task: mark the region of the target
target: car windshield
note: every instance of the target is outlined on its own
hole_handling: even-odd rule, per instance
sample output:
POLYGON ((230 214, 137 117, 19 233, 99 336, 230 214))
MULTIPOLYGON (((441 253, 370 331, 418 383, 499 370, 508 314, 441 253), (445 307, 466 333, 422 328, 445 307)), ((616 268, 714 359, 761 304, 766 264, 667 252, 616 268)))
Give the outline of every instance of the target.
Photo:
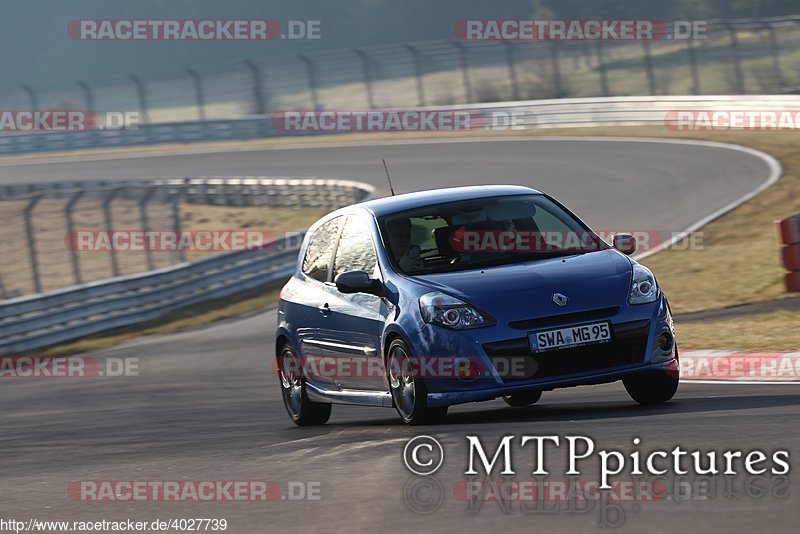
POLYGON ((538 194, 473 199, 427 206, 382 217, 379 222, 388 253, 401 272, 410 275, 445 272, 521 262, 567 255, 579 254, 609 248, 599 237, 568 212, 546 196, 538 194))

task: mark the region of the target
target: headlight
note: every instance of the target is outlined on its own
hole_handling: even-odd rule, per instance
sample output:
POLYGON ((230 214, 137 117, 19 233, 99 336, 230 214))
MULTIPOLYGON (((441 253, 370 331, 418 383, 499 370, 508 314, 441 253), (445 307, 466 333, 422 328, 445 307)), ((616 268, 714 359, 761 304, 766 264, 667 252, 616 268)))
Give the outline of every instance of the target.
POLYGON ((470 305, 456 298, 441 292, 435 291, 421 296, 419 301, 421 314, 426 322, 453 329, 469 329, 494 324, 494 319, 470 305))
POLYGON ((633 264, 633 272, 631 286, 628 299, 629 304, 641 304, 654 302, 658 298, 659 292, 654 276, 650 270, 639 264, 633 264))

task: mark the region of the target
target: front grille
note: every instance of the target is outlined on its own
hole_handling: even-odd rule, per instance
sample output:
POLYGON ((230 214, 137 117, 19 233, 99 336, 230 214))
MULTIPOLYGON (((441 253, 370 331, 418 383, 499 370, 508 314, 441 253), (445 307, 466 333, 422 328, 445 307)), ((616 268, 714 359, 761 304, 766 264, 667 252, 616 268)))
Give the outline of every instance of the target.
POLYGON ((555 315, 545 317, 514 321, 508 322, 509 326, 515 329, 529 330, 545 326, 575 323, 580 322, 611 317, 617 314, 620 310, 619 306, 610 307, 571 313, 555 315))
POLYGON ((484 350, 505 382, 553 377, 570 374, 597 371, 612 367, 639 363, 643 363, 650 324, 649 319, 612 325, 612 342, 556 350, 540 353, 531 353, 527 337, 483 344, 484 350))

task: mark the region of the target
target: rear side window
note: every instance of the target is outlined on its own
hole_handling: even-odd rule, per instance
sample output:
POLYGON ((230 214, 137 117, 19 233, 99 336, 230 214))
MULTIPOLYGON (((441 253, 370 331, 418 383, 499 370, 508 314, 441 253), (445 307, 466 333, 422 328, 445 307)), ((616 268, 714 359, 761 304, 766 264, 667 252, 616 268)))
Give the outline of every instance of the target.
POLYGON ((376 267, 377 259, 371 236, 370 226, 363 220, 356 217, 349 217, 344 226, 337 248, 333 276, 346 271, 359 270, 365 271, 373 277, 377 277, 376 267))
POLYGON ((340 218, 337 217, 318 228, 311 238, 307 247, 302 267, 303 273, 310 277, 322 282, 327 282, 332 254, 339 228, 340 218))

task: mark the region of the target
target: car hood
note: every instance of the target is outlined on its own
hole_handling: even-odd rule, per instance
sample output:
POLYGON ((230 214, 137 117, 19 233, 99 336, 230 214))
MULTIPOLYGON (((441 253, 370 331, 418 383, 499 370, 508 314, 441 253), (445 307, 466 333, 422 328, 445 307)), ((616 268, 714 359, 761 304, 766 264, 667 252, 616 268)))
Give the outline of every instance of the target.
POLYGON ((452 295, 485 311, 500 322, 514 321, 623 305, 627 299, 632 267, 629 259, 615 250, 605 250, 577 255, 461 271, 414 276, 414 280, 429 287, 452 295), (553 302, 554 293, 560 293, 569 298, 567 305, 562 307, 553 302))

